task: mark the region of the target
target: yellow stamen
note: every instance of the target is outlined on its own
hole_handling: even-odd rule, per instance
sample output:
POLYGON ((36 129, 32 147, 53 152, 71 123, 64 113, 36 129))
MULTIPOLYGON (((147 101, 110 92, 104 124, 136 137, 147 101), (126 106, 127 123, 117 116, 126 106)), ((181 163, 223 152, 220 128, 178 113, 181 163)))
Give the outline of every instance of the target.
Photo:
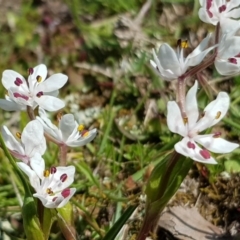
POLYGON ((183 118, 184 125, 186 125, 188 122, 188 118, 186 117, 183 118))
POLYGON ((8 90, 7 92, 6 90, 5 95, 9 96, 8 90))
POLYGON ((221 111, 218 111, 215 117, 215 119, 219 119, 221 115, 221 111))
POLYGON ((17 131, 16 136, 18 139, 21 139, 21 134, 22 133, 18 132, 17 131))
POLYGON ((84 130, 84 125, 80 124, 78 127, 78 131, 80 132, 84 130))
POLYGON ((43 174, 44 177, 49 177, 50 173, 50 171, 49 170, 45 170, 43 174))
POLYGON ((47 194, 52 195, 53 195, 53 192, 51 188, 47 188, 46 190, 47 194))
POLYGON ((42 77, 38 75, 36 78, 38 83, 42 81, 42 77))
POLYGON ((186 40, 182 41, 181 42, 181 46, 180 44, 181 48, 188 48, 188 41, 186 40))

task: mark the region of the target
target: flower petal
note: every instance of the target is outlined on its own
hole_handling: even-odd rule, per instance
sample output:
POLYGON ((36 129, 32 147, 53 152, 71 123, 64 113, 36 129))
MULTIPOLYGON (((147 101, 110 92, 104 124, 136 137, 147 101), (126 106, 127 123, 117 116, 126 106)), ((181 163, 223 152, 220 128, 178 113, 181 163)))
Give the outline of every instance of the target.
POLYGON ((66 167, 56 167, 57 172, 53 174, 54 178, 56 181, 51 181, 53 182, 48 186, 51 187, 52 187, 52 183, 54 185, 53 191, 55 192, 60 191, 68 187, 72 184, 74 180, 75 168, 74 166, 68 166, 66 167), (55 182, 60 180, 63 175, 67 174, 67 178, 62 181, 56 186, 55 185, 54 186, 55 182))
POLYGON ((11 87, 16 87, 17 85, 13 82, 15 82, 17 78, 21 79, 22 83, 19 88, 22 88, 23 85, 25 90, 28 89, 26 81, 24 77, 18 73, 12 70, 6 70, 4 71, 3 72, 2 79, 2 83, 5 88, 8 89, 11 87))
POLYGON ((6 126, 3 126, 2 129, 2 136, 7 147, 9 149, 13 151, 15 151, 23 155, 25 155, 25 153, 23 147, 20 142, 15 139, 15 137, 14 137, 6 126))
POLYGON ((36 118, 42 125, 45 131, 57 140, 62 141, 62 135, 60 130, 53 124, 52 123, 50 119, 48 118, 46 113, 45 110, 40 107, 39 106, 39 111, 38 109, 39 115, 40 117, 37 116, 36 118))
POLYGON ((188 117, 188 128, 192 128, 196 123, 199 117, 199 114, 197 100, 196 96, 198 87, 198 83, 196 79, 194 86, 189 89, 189 90, 186 96, 185 104, 187 117, 188 117))
POLYGON ((187 66, 194 66, 198 65, 209 52, 214 49, 217 45, 215 45, 211 47, 207 48, 209 41, 211 37, 211 34, 208 34, 206 38, 204 38, 200 44, 196 47, 192 53, 187 56, 186 61, 187 66))
POLYGON ((41 123, 37 120, 31 120, 26 126, 23 131, 21 138, 22 143, 24 144, 26 156, 27 154, 29 157, 33 157, 37 151, 39 153, 42 155, 45 153, 46 149, 46 141, 44 135, 43 127, 41 123))
POLYGON ((213 137, 214 135, 215 134, 210 134, 208 135, 199 135, 194 138, 194 140, 203 146, 207 149, 212 152, 219 153, 227 153, 231 152, 237 148, 238 146, 239 148, 239 144, 233 143, 232 143, 221 138, 217 138, 213 137))
POLYGON ((230 101, 229 95, 225 92, 219 92, 219 93, 216 99, 207 105, 207 106, 204 110, 204 115, 197 123, 194 128, 195 133, 196 132, 200 132, 216 124, 225 116, 227 112, 229 107, 230 101))
POLYGON ((66 83, 68 79, 69 78, 65 75, 61 73, 56 73, 58 74, 54 74, 47 79, 43 82, 38 85, 37 87, 38 91, 49 92, 55 91, 63 87, 66 83))
POLYGON ((6 100, 4 99, 0 99, 0 108, 6 111, 15 111, 26 110, 26 106, 27 105, 23 106, 13 101, 6 100))
POLYGON ((59 129, 61 130, 63 138, 64 143, 69 137, 72 133, 74 129, 78 126, 74 118, 74 115, 72 114, 65 114, 65 116, 64 114, 59 122, 59 129))
POLYGON ((45 162, 44 160, 38 152, 36 152, 32 158, 30 160, 30 165, 31 167, 35 172, 40 179, 43 179, 44 178, 43 174, 45 169, 45 162))
POLYGON ((81 136, 79 132, 75 133, 75 135, 73 131, 73 134, 69 136, 69 137, 66 142, 66 146, 67 145, 71 147, 80 147, 85 145, 92 141, 96 136, 97 134, 97 129, 93 129, 89 131, 83 136, 81 136), (74 138, 74 135, 76 136, 77 134, 77 139, 74 138))
POLYGON ((179 106, 177 104, 175 101, 169 101, 167 107, 168 111, 167 116, 167 123, 168 127, 170 130, 172 132, 180 134, 181 136, 185 136, 186 134, 186 128, 183 121, 179 106))
POLYGON ((42 108, 48 111, 57 111, 63 108, 65 105, 64 101, 52 96, 44 95, 39 98, 37 97, 36 96, 35 100, 39 105, 42 108))
POLYGON ((63 199, 60 204, 59 204, 57 208, 60 208, 66 205, 70 199, 71 197, 72 199, 72 197, 75 193, 76 192, 76 188, 70 188, 69 191, 70 189, 68 197, 64 198, 63 199))
POLYGON ((204 158, 202 153, 201 155, 201 153, 203 150, 192 140, 186 137, 181 140, 180 142, 176 143, 174 147, 177 152, 198 162, 204 163, 207 164, 217 164, 217 163, 213 157, 209 154, 209 156, 204 158), (190 148, 189 146, 189 142, 192 144, 190 148))
POLYGON ((36 84, 37 82, 37 78, 41 77, 42 82, 41 83, 46 79, 47 73, 47 69, 46 65, 42 64, 39 65, 33 68, 33 73, 29 75, 28 81, 32 84, 32 86, 36 84))
POLYGON ((40 184, 40 180, 36 173, 26 164, 21 162, 18 162, 16 163, 18 166, 29 178, 30 183, 33 188, 37 191, 37 189, 39 189, 40 184))

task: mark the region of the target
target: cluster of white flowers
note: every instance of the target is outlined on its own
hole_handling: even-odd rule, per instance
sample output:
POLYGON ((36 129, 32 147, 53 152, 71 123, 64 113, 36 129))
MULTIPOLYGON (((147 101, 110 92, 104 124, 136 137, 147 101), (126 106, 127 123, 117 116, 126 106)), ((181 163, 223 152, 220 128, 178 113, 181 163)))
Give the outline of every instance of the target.
POLYGON ((12 70, 6 70, 3 72, 2 83, 7 90, 6 99, 0 99, 0 108, 9 111, 21 110, 26 111, 29 106, 32 110, 38 107, 39 116, 29 122, 21 133, 16 134, 17 139, 14 137, 6 126, 2 126, 2 135, 5 143, 11 154, 17 159, 23 162, 16 162, 20 169, 29 177, 29 181, 35 191, 33 196, 39 198, 44 206, 48 208, 59 208, 64 206, 74 194, 77 189, 68 187, 74 182, 75 166, 52 166, 48 169, 45 169, 45 162, 42 157, 47 148, 46 141, 44 134, 48 134, 53 141, 61 147, 76 147, 85 145, 94 139, 97 133, 96 128, 89 131, 85 129, 83 125, 77 123, 72 114, 67 114, 59 117, 59 127, 55 126, 47 116, 46 111, 56 111, 64 107, 65 103, 61 100, 57 98, 58 93, 58 89, 62 88, 67 81, 68 77, 62 73, 55 74, 46 79, 47 73, 47 69, 45 65, 41 64, 33 68, 29 69, 28 81, 18 73, 12 70))
POLYGON ((211 127, 217 123, 224 117, 228 110, 230 103, 229 95, 225 92, 220 92, 215 100, 208 104, 203 112, 203 116, 199 118, 199 114, 196 93, 197 95, 198 82, 196 81, 193 87, 188 92, 185 96, 184 88, 181 84, 186 84, 185 79, 201 73, 208 65, 214 64, 219 74, 224 75, 232 75, 240 72, 240 37, 235 35, 240 28, 240 0, 200 0, 199 16, 202 21, 212 24, 216 26, 215 34, 210 34, 205 38, 202 41, 196 49, 185 58, 183 49, 187 47, 187 41, 179 41, 177 51, 175 51, 169 45, 165 43, 161 45, 158 53, 153 50, 153 58, 150 62, 157 73, 163 80, 170 81, 178 79, 178 101, 169 101, 167 107, 168 111, 167 118, 167 122, 169 130, 180 135, 184 138, 179 142, 175 144, 175 150, 179 153, 196 161, 204 163, 217 164, 216 160, 212 157, 209 151, 217 153, 228 153, 236 149, 239 145, 235 143, 231 143, 221 138, 221 133, 216 133, 201 135, 199 133, 211 127), (204 59, 212 50, 214 51, 210 57, 204 59), (211 41, 215 43, 210 45, 211 41), (199 143, 203 148, 198 145, 199 143))

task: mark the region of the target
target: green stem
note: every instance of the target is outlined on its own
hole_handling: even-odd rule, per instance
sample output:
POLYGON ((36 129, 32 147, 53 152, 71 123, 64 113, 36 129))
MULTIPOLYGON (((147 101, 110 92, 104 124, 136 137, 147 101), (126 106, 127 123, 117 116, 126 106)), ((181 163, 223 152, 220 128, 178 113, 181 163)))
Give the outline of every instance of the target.
POLYGON ((60 158, 59 165, 62 166, 66 166, 67 162, 67 156, 68 146, 64 144, 60 145, 60 153, 59 160, 60 158))

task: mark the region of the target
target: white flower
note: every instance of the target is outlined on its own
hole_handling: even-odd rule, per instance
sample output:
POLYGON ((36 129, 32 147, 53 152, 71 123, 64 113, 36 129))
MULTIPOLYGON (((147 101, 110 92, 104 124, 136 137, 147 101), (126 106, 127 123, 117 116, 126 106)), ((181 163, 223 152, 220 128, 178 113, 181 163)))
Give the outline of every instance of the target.
POLYGON ((223 36, 221 40, 217 51, 217 55, 214 63, 217 70, 221 75, 232 75, 237 73, 240 72, 240 37, 236 36, 232 36, 232 35, 228 34, 223 36))
POLYGON ((32 196, 39 198, 44 206, 48 208, 60 208, 64 206, 74 194, 76 190, 75 188, 67 188, 72 184, 74 180, 75 168, 74 166, 62 167, 52 167, 48 170, 45 169, 45 163, 43 159, 42 159, 40 155, 36 155, 30 162, 30 166, 20 162, 16 163, 19 167, 29 178, 30 183, 36 192, 32 196))
POLYGON ((239 0, 201 0, 199 1, 202 7, 199 10, 199 18, 204 22, 209 23, 215 25, 219 22, 222 30, 225 33, 233 30, 233 29, 237 30, 240 26, 240 22, 233 19, 238 19, 240 16, 240 9, 238 8, 240 4, 239 0))
POLYGON ((30 106, 35 109, 38 105, 45 109, 49 111, 56 111, 64 107, 65 103, 61 100, 56 97, 58 94, 58 89, 62 88, 67 81, 68 77, 66 75, 59 73, 53 75, 46 80, 47 72, 47 67, 43 64, 41 64, 29 70, 29 76, 27 81, 22 75, 12 70, 6 70, 3 72, 2 83, 8 92, 5 99, 0 99, 0 108, 1 108, 7 111, 24 110, 26 109, 26 106, 30 106))
POLYGON ((45 131, 62 144, 66 145, 70 147, 77 147, 85 145, 94 139, 97 133, 97 129, 93 129, 89 131, 85 130, 83 125, 79 125, 75 120, 73 114, 66 114, 60 117, 59 122, 59 127, 55 126, 47 116, 45 111, 43 109, 39 108, 39 115, 41 116, 36 119, 40 121, 43 126, 45 131))
POLYGON ((165 43, 161 45, 157 56, 154 50, 153 51, 153 55, 154 61, 150 60, 151 65, 156 69, 158 74, 165 80, 169 80, 168 81, 176 79, 185 73, 189 67, 198 65, 203 59, 215 46, 213 46, 209 48, 207 48, 209 41, 211 37, 211 33, 207 37, 202 40, 202 41, 194 51, 185 58, 184 55, 184 50, 182 49, 186 48, 187 43, 185 42, 180 43, 178 47, 176 52, 167 44, 165 43))
POLYGON ((7 147, 13 156, 21 160, 26 164, 29 164, 29 161, 34 157, 36 153, 42 155, 45 153, 46 149, 46 141, 44 135, 44 131, 42 126, 37 120, 33 120, 28 123, 21 134, 19 133, 17 134, 20 139, 20 141, 16 140, 14 136, 11 133, 6 126, 2 126, 2 136, 7 147))
POLYGON ((229 107, 230 102, 228 94, 224 92, 220 92, 215 100, 210 103, 206 107, 203 112, 204 116, 199 119, 199 114, 196 96, 198 85, 197 80, 193 87, 188 91, 185 104, 187 119, 183 119, 178 104, 174 101, 169 101, 167 106, 168 110, 167 119, 167 123, 169 128, 171 132, 177 133, 184 137, 181 141, 175 144, 175 150, 179 153, 196 161, 204 163, 215 164, 217 163, 211 155, 209 151, 217 153, 228 153, 236 149, 239 145, 235 143, 231 143, 221 138, 219 132, 211 134, 199 135, 199 133, 206 129, 211 127, 219 122, 225 115, 229 107), (200 148, 198 144, 202 145, 204 149, 200 148))

